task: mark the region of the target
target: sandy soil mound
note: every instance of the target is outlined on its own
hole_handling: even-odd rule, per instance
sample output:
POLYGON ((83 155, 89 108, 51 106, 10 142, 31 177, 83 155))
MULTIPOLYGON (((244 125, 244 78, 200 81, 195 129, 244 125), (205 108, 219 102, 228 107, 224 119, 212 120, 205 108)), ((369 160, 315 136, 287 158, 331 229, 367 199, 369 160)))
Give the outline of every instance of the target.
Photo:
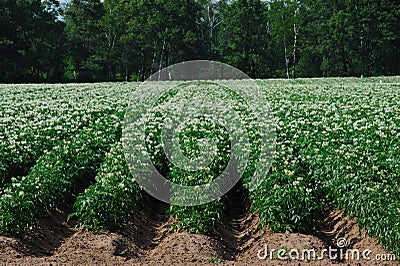
MULTIPOLYGON (((365 234, 365 230, 359 228, 356 219, 352 219, 344 215, 342 211, 333 210, 328 213, 326 217, 317 223, 315 227, 315 231, 308 234, 293 233, 289 234, 274 233, 267 229, 260 230, 255 233, 256 240, 250 245, 244 246, 244 250, 240 251, 236 257, 236 262, 248 264, 271 265, 400 265, 400 261, 394 261, 387 258, 390 253, 382 247, 375 238, 371 238, 365 234), (292 248, 299 252, 298 259, 288 260, 282 260, 277 258, 277 251, 283 248, 289 252, 292 248), (316 259, 309 260, 307 251, 302 259, 302 252, 311 249, 316 251, 316 259), (364 253, 369 256, 364 258, 362 254, 366 249, 371 251, 364 253), (356 252, 353 257, 352 255, 354 250, 359 250, 359 257, 356 252), (329 246, 332 250, 332 256, 328 255, 329 246), (321 253, 324 248, 327 251, 322 255, 321 253), (269 253, 275 248, 275 253, 269 253), (382 260, 382 256, 387 257, 382 260), (259 259, 258 255, 263 258, 259 259), (323 259, 318 258, 323 257, 323 259)), ((297 252, 292 252, 293 257, 297 256, 297 252)), ((288 252, 285 257, 289 257, 288 252)))
POLYGON ((284 260, 278 259, 276 253, 270 256, 268 252, 273 249, 278 250, 283 248, 289 251, 293 249, 300 251, 307 249, 313 249, 318 252, 329 247, 340 249, 337 240, 343 237, 347 242, 344 249, 371 250, 370 257, 374 259, 376 254, 390 254, 377 242, 376 238, 364 237, 365 231, 359 229, 356 219, 351 219, 343 215, 342 211, 332 210, 325 217, 315 225, 315 230, 309 234, 294 233, 290 234, 273 233, 268 229, 258 230, 259 223, 257 215, 246 211, 248 206, 245 200, 239 197, 232 197, 232 205, 224 216, 223 225, 218 227, 220 234, 213 236, 207 236, 182 232, 172 232, 173 220, 166 217, 165 212, 168 206, 156 201, 149 201, 145 208, 134 216, 130 220, 119 233, 102 232, 97 234, 74 229, 75 222, 66 220, 68 210, 64 211, 57 211, 40 220, 38 228, 34 229, 25 236, 20 238, 0 236, 0 264, 21 265, 144 265, 193 265, 217 262, 227 265, 400 265, 399 261, 351 260, 330 259, 327 255, 321 260, 284 260))

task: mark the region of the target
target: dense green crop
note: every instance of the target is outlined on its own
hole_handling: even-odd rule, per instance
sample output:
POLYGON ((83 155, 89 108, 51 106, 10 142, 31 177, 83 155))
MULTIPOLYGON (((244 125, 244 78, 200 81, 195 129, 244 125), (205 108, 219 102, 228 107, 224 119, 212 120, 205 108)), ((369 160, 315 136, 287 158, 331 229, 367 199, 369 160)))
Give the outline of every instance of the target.
POLYGON ((100 169, 95 178, 96 183, 91 186, 78 196, 75 204, 76 212, 72 215, 77 217, 81 226, 87 229, 95 231, 102 229, 108 229, 115 230, 119 228, 128 217, 142 205, 142 192, 139 186, 131 175, 126 164, 121 142, 113 146, 102 164, 100 169))
POLYGON ((299 85, 279 86, 279 81, 266 92, 269 97, 277 122, 278 129, 277 150, 270 177, 263 184, 252 196, 255 203, 253 207, 257 208, 265 223, 273 228, 286 231, 303 230, 309 226, 327 202, 334 202, 348 214, 359 219, 359 224, 367 230, 368 234, 375 236, 390 250, 400 251, 399 239, 400 203, 400 91, 399 78, 384 82, 372 79, 362 80, 361 84, 351 79, 334 79, 324 86, 322 79, 296 81, 299 85))
POLYGON ((52 210, 69 198, 74 190, 89 183, 91 178, 93 178, 98 168, 110 146, 118 140, 121 128, 117 117, 104 112, 104 117, 99 118, 93 125, 81 131, 71 138, 61 141, 49 151, 42 155, 36 164, 29 172, 28 176, 13 178, 11 183, 6 186, 0 197, 0 233, 21 233, 35 225, 35 219, 46 212, 52 210))
MULTIPOLYGON (((242 177, 245 182, 251 179, 258 159, 260 138, 257 131, 262 124, 254 118, 256 114, 252 114, 241 95, 228 87, 224 87, 208 82, 186 83, 180 90, 176 89, 162 97, 152 109, 145 125, 138 123, 133 126, 138 127, 146 126, 146 148, 149 152, 152 162, 163 176, 175 184, 190 186, 197 188, 202 185, 209 184, 224 172, 230 160, 234 158, 238 161, 246 153, 243 149, 238 151, 237 147, 232 147, 232 138, 244 139, 243 135, 248 135, 249 144, 242 147, 248 149, 249 157, 247 166, 243 171, 242 177), (183 155, 191 162, 196 162, 196 169, 185 169, 170 160, 165 153, 165 146, 161 137, 165 128, 171 128, 172 121, 180 114, 179 108, 183 105, 181 101, 186 99, 197 99, 184 109, 192 119, 181 124, 181 130, 179 134, 179 148, 183 155), (201 150, 207 145, 204 140, 212 140, 215 151, 214 157, 210 162, 204 163, 205 159, 201 156, 201 150), (235 113, 242 123, 235 125, 234 136, 230 135, 224 122, 233 123, 235 113), (220 107, 213 104, 215 100, 225 103, 220 107), (234 148, 236 149, 236 154, 232 153, 234 148), (206 96, 204 101, 204 91, 206 96)), ((190 195, 173 191, 171 196, 172 204, 168 211, 178 222, 175 229, 198 233, 214 232, 221 220, 225 206, 225 197, 218 197, 214 201, 198 206, 178 206, 182 198, 194 198, 193 190, 188 192, 190 195)), ((221 190, 220 186, 214 186, 215 191, 221 190)), ((231 173, 240 177, 237 171, 231 173)), ((242 85, 239 81, 236 85, 242 85)), ((243 83, 243 87, 249 83, 243 83)))
POLYGON ((0 85, 0 188, 12 178, 21 175, 26 175, 28 171, 45 151, 49 150, 61 140, 66 139, 93 123, 104 111, 117 110, 122 113, 127 101, 121 97, 121 93, 128 93, 133 86, 119 86, 117 91, 110 90, 112 84, 90 85, 71 85, 38 86, 34 85, 0 85))
MULTIPOLYGON (((260 186, 248 194, 252 208, 259 213, 262 224, 276 231, 290 232, 297 231, 309 232, 326 208, 333 204, 351 216, 357 217, 360 225, 371 235, 376 237, 390 250, 400 251, 400 79, 396 77, 386 78, 356 79, 352 78, 336 79, 257 80, 271 110, 277 129, 276 150, 273 163, 260 186)), ((117 110, 118 117, 122 114, 129 98, 124 95, 130 92, 125 85, 116 84, 105 89, 99 85, 87 85, 75 88, 67 86, 65 93, 69 105, 62 108, 56 108, 58 102, 44 110, 40 108, 42 101, 35 101, 13 106, 13 100, 21 99, 25 95, 34 99, 46 99, 52 95, 62 98, 63 93, 53 91, 61 88, 25 87, 14 87, 0 96, 5 100, 0 109, 5 115, 0 118, 0 151, 5 155, 0 158, 0 174, 11 180, 13 168, 27 167, 36 162, 25 177, 15 177, 3 189, 0 196, 0 233, 20 232, 32 226, 37 217, 61 203, 77 187, 88 186, 87 190, 77 197, 75 214, 84 227, 95 230, 103 228, 118 229, 125 219, 140 206, 142 192, 125 165, 123 153, 117 132, 119 119, 111 117, 110 109, 117 110), (91 116, 100 120, 92 126, 83 126, 92 123, 91 116), (95 177, 96 182, 90 186, 88 181, 95 177), (75 89, 80 92, 76 98, 72 96, 75 89), (32 113, 26 113, 30 105, 33 109, 32 113), (73 102, 82 107, 73 109, 73 102), (23 123, 28 123, 30 127, 24 128, 23 123), (85 109, 84 104, 89 104, 90 108, 85 109), (97 117, 96 113, 106 117, 97 117)), ((168 108, 175 107, 173 97, 180 97, 178 93, 172 93, 163 98, 152 111, 152 117, 146 125, 146 147, 156 168, 171 181, 181 184, 196 185, 207 183, 223 171, 232 148, 229 144, 229 134, 205 116, 198 118, 197 123, 188 123, 180 135, 180 148, 186 156, 196 158, 201 147, 201 138, 218 139, 216 157, 208 167, 198 171, 183 170, 170 162, 164 153, 160 135, 168 108)), ((167 213, 178 220, 177 229, 193 232, 212 232, 221 221, 229 199, 225 196, 208 204, 192 207, 171 205, 167 213)), ((245 189, 258 160, 257 154, 259 128, 250 121, 254 118, 239 97, 232 97, 228 100, 240 111, 245 122, 241 130, 250 132, 250 165, 243 175, 243 185, 245 189)), ((240 81, 234 81, 235 86, 240 86, 240 81)))

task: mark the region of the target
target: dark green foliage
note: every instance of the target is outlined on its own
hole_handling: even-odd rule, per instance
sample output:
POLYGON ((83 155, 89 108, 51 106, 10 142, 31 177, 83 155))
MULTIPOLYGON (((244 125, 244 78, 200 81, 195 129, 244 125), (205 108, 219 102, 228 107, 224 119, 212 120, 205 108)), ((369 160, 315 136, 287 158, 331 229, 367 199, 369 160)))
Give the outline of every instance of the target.
POLYGON ((95 179, 96 183, 92 185, 77 197, 75 204, 76 212, 70 216, 77 216, 80 225, 89 230, 96 231, 103 229, 115 230, 121 227, 122 223, 126 221, 130 214, 134 213, 138 208, 142 206, 142 193, 140 188, 131 174, 125 161, 124 153, 121 141, 118 144, 113 146, 111 150, 107 155, 95 179))
POLYGON ((258 0, 238 0, 232 2, 224 12, 224 20, 223 24, 224 32, 222 36, 227 45, 224 49, 225 57, 225 62, 236 67, 253 78, 258 77, 260 78, 268 76, 268 72, 270 67, 271 49, 270 51, 271 35, 269 27, 268 11, 266 4, 258 0))
POLYGON ((199 233, 208 234, 216 232, 216 225, 220 224, 223 212, 225 208, 225 204, 219 199, 209 203, 205 204, 196 206, 177 206, 171 205, 167 212, 179 221, 174 227, 174 229, 179 231, 184 230, 190 233, 199 233))
POLYGON ((65 43, 64 23, 56 18, 61 15, 60 3, 56 0, 42 1, 38 0, 22 1, 5 0, 0 2, 0 82, 16 82, 49 81, 62 80, 65 43))
POLYGON ((0 197, 0 233, 4 234, 11 233, 21 233, 35 225, 35 220, 37 217, 55 209, 57 205, 65 202, 70 196, 72 192, 76 192, 89 183, 94 176, 106 153, 110 147, 120 136, 120 126, 113 126, 117 121, 109 117, 104 113, 104 117, 99 118, 94 125, 83 130, 70 139, 62 141, 50 151, 42 156, 31 170, 27 176, 14 178, 11 183, 7 185, 0 197))
POLYGON ((274 164, 275 171, 269 174, 267 179, 255 190, 250 193, 250 197, 253 210, 258 210, 262 224, 270 227, 272 231, 289 233, 295 231, 308 232, 313 229, 314 220, 322 210, 324 201, 319 192, 319 187, 316 183, 306 164, 302 162, 298 162, 293 168, 292 173, 285 174, 286 168, 281 166, 282 162, 278 161, 274 164))
POLYGON ((116 0, 72 0, 66 5, 56 0, 9 1, 5 0, 0 2, 0 82, 139 80, 144 80, 157 70, 185 60, 202 59, 216 60, 233 65, 253 77, 288 77, 400 75, 400 6, 396 0, 360 0, 352 1, 298 0, 294 1, 282 0, 263 1, 259 0, 145 0, 134 1, 116 0))

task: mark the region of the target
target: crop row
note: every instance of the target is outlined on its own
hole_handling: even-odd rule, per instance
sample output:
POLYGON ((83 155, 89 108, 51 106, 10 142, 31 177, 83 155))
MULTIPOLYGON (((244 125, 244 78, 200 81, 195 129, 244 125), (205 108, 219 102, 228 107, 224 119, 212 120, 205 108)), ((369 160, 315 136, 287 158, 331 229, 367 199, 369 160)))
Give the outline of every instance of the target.
POLYGON ((102 229, 116 230, 120 228, 127 218, 141 207, 143 203, 142 194, 142 190, 130 172, 125 161, 124 150, 121 142, 119 141, 111 147, 111 149, 107 154, 95 178, 95 183, 90 186, 78 196, 74 206, 76 211, 71 216, 77 217, 81 226, 87 229, 95 231, 102 229))
MULTIPOLYGON (((352 216, 357 217, 361 226, 367 229, 368 234, 375 236, 389 249, 400 252, 400 94, 400 83, 398 78, 369 79, 333 79, 257 81, 266 98, 277 128, 276 150, 272 167, 265 175, 262 184, 248 195, 253 209, 258 212, 262 223, 275 231, 291 232, 311 230, 315 222, 332 202, 352 216)), ((108 120, 80 130, 82 138, 65 138, 43 155, 25 177, 15 178, 2 193, 0 200, 0 232, 20 232, 32 225, 34 220, 42 210, 48 211, 61 202, 76 185, 94 177, 96 182, 79 195, 75 204, 75 215, 84 227, 94 230, 105 228, 116 230, 131 213, 141 207, 142 190, 135 180, 140 177, 130 172, 125 162, 124 151, 112 124, 117 122, 108 120), (112 132, 109 139, 98 142, 91 132, 96 125, 112 132), (77 147, 92 147, 77 153, 73 152, 77 147), (110 150, 104 160, 104 155, 112 145, 110 150), (87 173, 82 169, 91 169, 87 173), (68 151, 66 157, 63 149, 68 151)), ((203 114, 191 123, 187 123, 180 135, 180 148, 184 155, 194 160, 201 152, 203 139, 213 139, 217 148, 215 158, 208 167, 196 171, 184 170, 169 161, 165 154, 161 133, 173 111, 178 112, 178 100, 189 96, 175 92, 161 99, 151 112, 150 119, 137 125, 146 127, 146 140, 144 149, 148 150, 152 160, 157 169, 171 181, 184 185, 201 185, 214 180, 225 168, 233 149, 229 144, 230 136, 212 117, 203 114)), ((203 233, 213 231, 221 220, 229 199, 225 196, 204 205, 189 207, 171 205, 167 214, 178 219, 177 229, 203 233)), ((250 137, 250 163, 243 176, 243 181, 245 188, 258 162, 260 127, 252 123, 259 114, 251 115, 241 98, 231 94, 225 99, 209 88, 207 96, 225 101, 224 106, 236 108, 242 116, 244 122, 239 134, 246 130, 250 137)), ((99 105, 98 109, 105 110, 108 103, 114 109, 126 105, 126 99, 117 94, 127 89, 116 86, 118 89, 94 90, 100 99, 104 99, 102 95, 111 91, 116 94, 111 98, 119 105, 95 100, 94 106, 99 105)), ((205 101, 207 111, 214 107, 205 101)), ((229 119, 229 112, 219 111, 229 119)), ((240 81, 236 81, 235 86, 241 86, 240 81)), ((44 145, 39 142, 29 145, 44 145)), ((200 88, 207 90, 207 86, 200 88)))
POLYGON ((361 226, 367 229, 368 234, 375 236, 390 250, 400 251, 400 230, 398 222, 400 217, 400 162, 399 158, 400 142, 400 127, 399 82, 380 83, 376 82, 353 83, 346 79, 347 84, 328 84, 324 86, 318 81, 315 86, 301 84, 273 90, 274 96, 270 98, 277 119, 278 133, 276 158, 271 174, 254 194, 255 203, 253 207, 258 210, 263 222, 279 231, 306 230, 312 228, 313 222, 327 204, 333 202, 352 217, 357 217, 361 226))
POLYGON ((82 130, 70 138, 59 141, 50 151, 44 153, 30 170, 26 176, 12 178, 11 183, 8 183, 1 193, 0 200, 0 233, 6 234, 13 233, 23 233, 28 229, 33 227, 37 218, 44 213, 54 210, 58 206, 68 200, 73 192, 79 192, 79 190, 88 185, 96 173, 98 168, 110 146, 120 138, 121 130, 120 122, 117 116, 104 113, 104 116, 97 119, 93 125, 82 130))
POLYGON ((120 86, 115 90, 111 84, 80 85, 72 84, 68 85, 38 86, 34 85, 0 85, 0 141, 0 187, 11 180, 11 178, 26 174, 36 161, 46 150, 50 150, 57 142, 77 133, 94 122, 105 111, 115 110, 122 114, 126 105, 126 99, 120 97, 130 92, 132 85, 120 86))

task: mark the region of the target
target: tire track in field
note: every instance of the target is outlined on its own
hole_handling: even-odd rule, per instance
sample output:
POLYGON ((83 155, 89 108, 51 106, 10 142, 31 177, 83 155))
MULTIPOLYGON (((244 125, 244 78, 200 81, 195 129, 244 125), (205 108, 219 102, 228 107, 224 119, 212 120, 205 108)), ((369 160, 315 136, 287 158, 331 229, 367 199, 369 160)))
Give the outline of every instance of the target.
POLYGON ((248 249, 257 239, 257 233, 258 219, 256 215, 249 212, 250 208, 250 203, 248 197, 248 191, 243 186, 240 180, 236 186, 227 194, 226 210, 224 212, 222 220, 222 224, 219 229, 222 241, 226 249, 226 260, 235 260, 238 255, 248 249))
POLYGON ((38 218, 36 227, 29 231, 24 235, 16 238, 19 243, 13 247, 18 251, 27 256, 41 257, 53 255, 60 246, 75 233, 73 229, 77 222, 75 219, 68 220, 67 218, 70 213, 72 213, 72 204, 69 203, 64 206, 53 211, 47 214, 42 217, 38 218))
POLYGON ((171 230, 172 226, 172 222, 166 214, 169 205, 154 198, 146 194, 144 201, 144 206, 126 222, 121 231, 122 238, 115 243, 116 248, 114 254, 114 255, 126 257, 128 259, 146 257, 148 253, 156 247, 168 234, 171 230))
MULTIPOLYGON (((316 222, 316 226, 315 230, 312 234, 320 239, 325 245, 327 249, 330 247, 335 249, 340 250, 345 253, 347 249, 353 249, 354 245, 362 241, 363 237, 357 223, 356 219, 345 216, 343 212, 335 209, 329 206, 320 220, 316 222), (341 239, 346 242, 344 246, 338 246, 338 242, 341 239)), ((345 260, 336 259, 336 261, 342 262, 345 260)))

